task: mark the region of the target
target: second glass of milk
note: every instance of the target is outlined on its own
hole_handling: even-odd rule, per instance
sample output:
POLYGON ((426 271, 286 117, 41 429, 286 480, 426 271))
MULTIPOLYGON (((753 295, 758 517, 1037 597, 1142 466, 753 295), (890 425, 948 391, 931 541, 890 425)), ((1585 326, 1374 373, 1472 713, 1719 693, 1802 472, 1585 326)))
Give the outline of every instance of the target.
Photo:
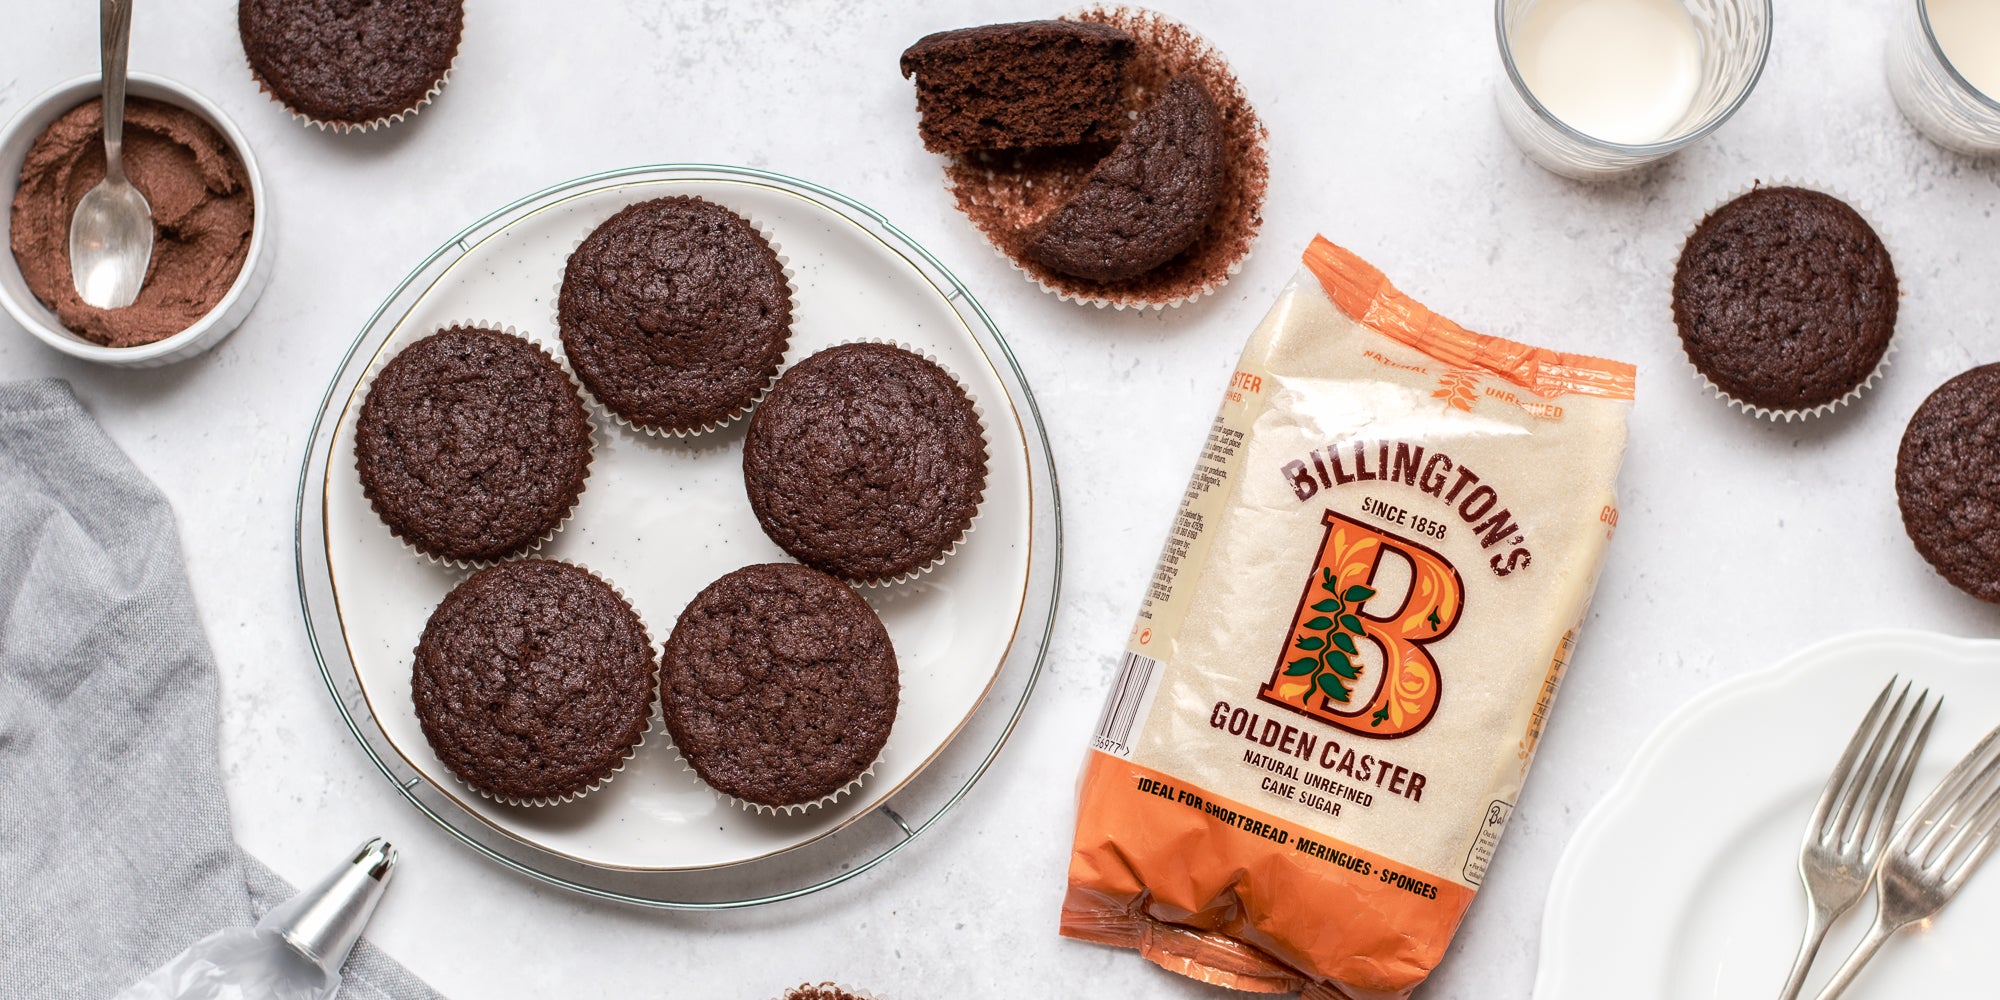
POLYGON ((1497 93, 1501 119, 1509 134, 1534 161, 1559 174, 1585 180, 1610 177, 1656 161, 1704 137, 1728 119, 1751 91, 1765 63, 1771 41, 1771 0, 1496 0, 1496 27, 1504 71, 1497 93))
POLYGON ((1904 0, 1904 12, 1890 39, 1888 67, 1890 90, 1907 118, 1930 139, 1948 148, 1972 155, 2000 155, 2000 0, 1904 0))

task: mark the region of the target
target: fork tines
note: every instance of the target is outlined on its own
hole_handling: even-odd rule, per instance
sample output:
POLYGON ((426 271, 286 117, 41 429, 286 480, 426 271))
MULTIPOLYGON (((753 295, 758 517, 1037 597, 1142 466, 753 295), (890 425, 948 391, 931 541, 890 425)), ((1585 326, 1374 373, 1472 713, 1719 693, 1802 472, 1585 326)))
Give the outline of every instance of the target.
POLYGON ((1940 881, 1947 894, 1954 892, 2000 840, 2000 728, 1994 729, 1957 764, 1923 802, 1897 835, 1891 849, 1904 853, 1917 866, 1940 881))
POLYGON ((1894 826, 1899 805, 1943 699, 1931 704, 1928 714, 1924 710, 1930 694, 1926 688, 1905 713, 1904 708, 1911 684, 1906 681, 1892 704, 1885 706, 1897 680, 1893 676, 1879 695, 1833 770, 1808 829, 1808 839, 1841 851, 1859 849, 1859 856, 1868 864, 1878 857, 1894 826))

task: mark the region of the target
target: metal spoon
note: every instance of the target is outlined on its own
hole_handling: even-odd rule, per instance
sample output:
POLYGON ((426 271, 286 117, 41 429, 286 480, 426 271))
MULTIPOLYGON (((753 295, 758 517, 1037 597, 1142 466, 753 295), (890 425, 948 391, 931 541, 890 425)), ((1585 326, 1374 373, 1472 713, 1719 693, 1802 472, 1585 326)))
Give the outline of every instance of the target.
POLYGON ((91 306, 108 309, 128 306, 136 299, 146 275, 153 246, 154 228, 149 202, 126 177, 122 160, 122 139, 128 54, 132 13, 131 0, 101 0, 101 52, 103 99, 103 134, 106 158, 106 177, 81 199, 70 222, 69 247, 73 283, 80 297, 91 306))

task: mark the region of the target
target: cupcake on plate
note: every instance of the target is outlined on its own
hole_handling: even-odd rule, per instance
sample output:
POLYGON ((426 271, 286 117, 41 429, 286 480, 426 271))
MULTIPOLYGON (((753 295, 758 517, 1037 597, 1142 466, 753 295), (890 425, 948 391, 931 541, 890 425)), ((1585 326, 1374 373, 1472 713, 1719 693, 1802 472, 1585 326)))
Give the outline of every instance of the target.
POLYGON ((1821 415, 1858 396, 1878 376, 1890 350, 1898 308, 1898 280, 1886 246, 1864 217, 1837 197, 1797 186, 1755 187, 1710 212, 1689 235, 1677 264, 1672 287, 1673 317, 1687 358, 1713 390, 1749 413, 1788 420, 1821 415))
POLYGON ((453 589, 431 614, 415 652, 411 694, 423 733, 437 757, 454 775, 484 795, 516 805, 546 805, 570 800, 602 786, 632 756, 650 726, 657 684, 657 660, 644 626, 627 601, 607 583, 585 569, 544 559, 503 563, 475 573, 453 589))
POLYGON ((623 208, 589 234, 569 257, 559 291, 557 320, 568 359, 589 391, 622 422, 646 432, 685 435, 718 428, 738 418, 754 404, 775 377, 790 338, 793 310, 790 280, 778 252, 747 218, 699 197, 679 196, 643 202, 623 208))
POLYGON ((900 696, 899 668, 887 630, 867 602, 841 581, 805 566, 775 563, 746 566, 711 583, 683 610, 664 649, 662 689, 666 725, 683 760, 707 785, 745 805, 789 812, 828 803, 860 781, 877 763, 894 724, 900 696))
POLYGON ((431 559, 467 566, 504 558, 539 546, 559 529, 581 497, 592 456, 592 429, 577 386, 547 352, 512 332, 462 325, 444 328, 405 347, 369 382, 356 427, 356 459, 364 493, 376 513, 397 537, 431 559))
POLYGON ((251 69, 260 87, 297 117, 320 128, 344 132, 369 130, 401 121, 429 103, 444 86, 457 55, 464 22, 463 0, 374 0, 365 4, 338 0, 238 0, 238 32, 251 69))
POLYGON ((957 380, 931 359, 901 347, 879 343, 850 343, 823 350, 789 368, 751 418, 742 464, 750 503, 767 535, 801 562, 851 582, 877 584, 908 578, 941 562, 969 531, 983 497, 988 470, 984 433, 978 410, 957 380))

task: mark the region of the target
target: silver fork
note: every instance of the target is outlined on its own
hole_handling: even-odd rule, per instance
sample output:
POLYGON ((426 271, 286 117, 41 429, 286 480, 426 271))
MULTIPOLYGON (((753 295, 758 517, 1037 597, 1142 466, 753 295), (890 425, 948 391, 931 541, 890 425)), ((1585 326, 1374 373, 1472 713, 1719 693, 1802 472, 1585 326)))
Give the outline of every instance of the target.
POLYGON ((1921 803, 1916 813, 1895 834, 1873 879, 1879 909, 1866 935, 1820 994, 1818 1000, 1836 1000, 1886 941, 1905 926, 1932 917, 1958 892, 1972 872, 2000 841, 2000 728, 1994 729, 1959 763, 1921 803))
POLYGON ((1808 899, 1807 924, 1795 962, 1779 1000, 1796 999, 1830 926, 1862 898, 1892 830, 1912 772, 1927 739, 1941 698, 1917 726, 1929 694, 1927 688, 1905 713, 1904 708, 1910 685, 1906 682, 1891 706, 1887 702, 1897 679, 1893 676, 1881 691, 1833 770, 1807 829, 1800 853, 1799 871, 1808 899), (1887 744, 1893 729, 1894 744, 1887 744))

